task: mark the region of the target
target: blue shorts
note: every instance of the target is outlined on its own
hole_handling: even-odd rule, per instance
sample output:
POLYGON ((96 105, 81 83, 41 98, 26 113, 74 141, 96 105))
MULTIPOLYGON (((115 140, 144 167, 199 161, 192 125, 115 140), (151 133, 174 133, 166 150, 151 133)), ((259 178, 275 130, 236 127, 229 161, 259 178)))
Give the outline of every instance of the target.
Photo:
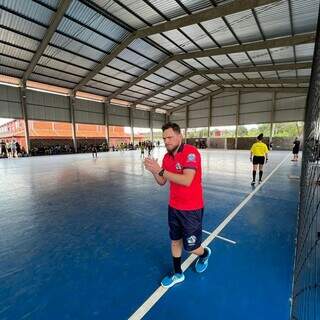
POLYGON ((182 239, 184 248, 187 251, 192 251, 200 247, 202 240, 202 223, 203 213, 204 209, 194 210, 178 210, 169 206, 168 209, 168 219, 170 239, 173 240, 178 240, 182 239))

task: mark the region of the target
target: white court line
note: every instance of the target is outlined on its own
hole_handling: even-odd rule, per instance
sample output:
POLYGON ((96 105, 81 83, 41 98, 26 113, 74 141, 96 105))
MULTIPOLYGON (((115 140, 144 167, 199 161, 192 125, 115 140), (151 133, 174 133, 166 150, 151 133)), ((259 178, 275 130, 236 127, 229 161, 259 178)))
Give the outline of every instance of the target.
MULTIPOLYGON (((224 241, 228 242, 232 244, 236 244, 236 242, 227 238, 220 236, 216 236, 216 238, 217 238, 224 241)), ((211 235, 211 233, 205 230, 202 230, 202 232, 206 234, 211 235)))
MULTIPOLYGON (((207 238, 201 245, 205 247, 209 245, 239 212, 260 189, 270 178, 280 167, 287 159, 291 153, 289 153, 272 171, 263 181, 263 182, 256 187, 227 217, 207 238)), ((130 317, 128 320, 139 320, 143 318, 157 302, 169 289, 159 286, 153 293, 130 317)), ((197 256, 192 254, 183 262, 182 267, 183 272, 190 267, 192 263, 196 260, 197 256)))

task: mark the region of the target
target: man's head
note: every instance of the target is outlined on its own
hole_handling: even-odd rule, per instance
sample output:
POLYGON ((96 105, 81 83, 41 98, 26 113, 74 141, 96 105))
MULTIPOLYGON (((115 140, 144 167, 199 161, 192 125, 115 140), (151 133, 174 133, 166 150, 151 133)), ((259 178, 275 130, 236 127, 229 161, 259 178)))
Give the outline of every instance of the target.
POLYGON ((262 141, 263 137, 263 133, 262 133, 258 135, 257 138, 258 141, 262 141))
POLYGON ((172 153, 177 150, 177 148, 181 145, 182 141, 182 137, 180 128, 178 124, 169 122, 162 126, 164 144, 167 150, 167 151, 172 153))

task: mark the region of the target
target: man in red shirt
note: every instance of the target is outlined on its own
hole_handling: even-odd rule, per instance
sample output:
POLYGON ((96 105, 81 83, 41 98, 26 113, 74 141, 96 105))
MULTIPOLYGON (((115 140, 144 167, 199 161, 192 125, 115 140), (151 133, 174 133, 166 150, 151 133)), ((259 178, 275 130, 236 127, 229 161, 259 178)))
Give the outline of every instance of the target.
POLYGON ((171 248, 173 259, 174 273, 167 276, 162 280, 161 285, 164 287, 169 288, 178 283, 184 281, 185 277, 181 268, 181 261, 182 249, 199 256, 195 266, 196 271, 200 273, 206 270, 211 252, 210 248, 201 246, 202 238, 203 197, 202 184, 201 156, 197 149, 191 145, 183 144, 180 128, 176 123, 167 123, 162 127, 164 143, 168 152, 163 159, 162 168, 155 159, 145 158, 145 168, 152 173, 157 183, 162 186, 168 181, 170 182, 170 195, 168 213, 169 232, 171 240, 171 248))

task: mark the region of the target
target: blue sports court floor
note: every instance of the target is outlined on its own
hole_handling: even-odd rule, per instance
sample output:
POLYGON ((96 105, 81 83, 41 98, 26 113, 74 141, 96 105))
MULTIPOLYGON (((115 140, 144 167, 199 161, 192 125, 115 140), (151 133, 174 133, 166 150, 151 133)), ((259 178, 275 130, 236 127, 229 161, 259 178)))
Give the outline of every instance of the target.
MULTIPOLYGON (((130 151, 98 154, 98 160, 93 160, 90 154, 0 160, 0 320, 33 319, 49 320, 76 319, 127 319, 139 309, 142 313, 150 307, 148 298, 158 289, 160 280, 171 268, 170 244, 167 227, 167 207, 168 189, 157 186, 149 173, 143 170, 139 152, 130 151)), ((145 314, 144 319, 157 319, 274 320, 288 319, 293 263, 296 214, 299 196, 299 181, 295 177, 300 174, 300 164, 290 162, 289 152, 272 151, 264 176, 265 182, 258 190, 250 186, 251 170, 248 151, 236 151, 211 150, 202 152, 203 174, 206 203, 204 229, 211 233, 232 213, 237 213, 225 226, 219 235, 237 243, 231 243, 219 238, 214 238, 210 245, 213 251, 207 271, 201 275, 196 274, 191 267, 186 270, 186 281, 165 292, 159 301, 145 314), (243 202, 250 193, 250 198, 243 202)), ((162 158, 164 149, 154 151, 154 157, 162 158)), ((209 236, 204 232, 204 239, 209 236)))

